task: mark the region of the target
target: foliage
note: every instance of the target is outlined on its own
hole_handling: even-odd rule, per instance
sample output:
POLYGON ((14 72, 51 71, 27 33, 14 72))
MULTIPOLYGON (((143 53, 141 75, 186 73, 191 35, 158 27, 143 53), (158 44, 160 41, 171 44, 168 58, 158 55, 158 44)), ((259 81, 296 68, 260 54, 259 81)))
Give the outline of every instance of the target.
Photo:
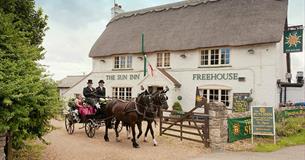
POLYGON ((75 98, 72 98, 68 100, 68 105, 69 109, 75 109, 76 108, 75 103, 75 98))
POLYGON ((42 10, 35 11, 34 0, 7 0, 5 1, 0 1, 0 88, 0 133, 8 131, 12 137, 13 148, 18 149, 24 146, 24 140, 28 139, 32 139, 36 137, 42 139, 42 136, 52 130, 49 120, 54 117, 59 113, 61 103, 55 82, 46 75, 43 67, 37 62, 43 59, 43 50, 40 46, 43 38, 46 27, 46 17, 42 15, 42 10))
POLYGON ((36 142, 30 141, 23 147, 23 148, 19 150, 15 150, 14 153, 14 159, 23 160, 41 160, 43 158, 42 155, 44 148, 45 150, 45 145, 34 143, 36 142))
POLYGON ((9 14, 12 16, 12 20, 16 29, 17 30, 21 31, 24 35, 24 37, 27 37, 30 43, 30 45, 39 46, 40 46, 42 42, 45 35, 45 31, 48 29, 46 19, 47 21, 47 16, 43 14, 43 12, 41 8, 37 10, 35 10, 35 1, 33 0, 0 0, 0 11, 1 9, 4 14, 9 14))
POLYGON ((172 107, 173 109, 172 115, 180 115, 184 114, 181 104, 179 102, 175 102, 172 107))
POLYGON ((282 115, 282 111, 278 110, 276 110, 275 113, 275 122, 277 123, 282 122, 285 118, 283 114, 282 115))
POLYGON ((300 117, 298 118, 289 118, 285 119, 282 121, 276 124, 276 132, 278 136, 291 136, 296 134, 302 131, 303 130, 305 130, 305 118, 300 117))
POLYGON ((270 144, 262 143, 258 144, 254 150, 258 152, 270 152, 278 150, 284 147, 292 146, 297 145, 305 144, 305 130, 303 130, 303 131, 297 134, 290 136, 281 138, 277 143, 278 144, 270 144))

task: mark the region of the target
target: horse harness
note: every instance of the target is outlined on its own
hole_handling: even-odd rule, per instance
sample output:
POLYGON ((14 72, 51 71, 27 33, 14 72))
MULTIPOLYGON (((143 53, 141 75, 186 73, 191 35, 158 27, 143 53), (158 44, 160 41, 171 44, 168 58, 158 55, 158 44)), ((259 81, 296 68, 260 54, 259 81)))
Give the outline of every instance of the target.
MULTIPOLYGON (((124 103, 126 103, 124 107, 124 111, 123 109, 124 115, 125 115, 131 112, 136 112, 138 115, 143 116, 143 119, 148 120, 154 120, 154 117, 149 117, 147 115, 147 111, 148 107, 146 107, 146 105, 133 101, 127 101, 119 99, 117 100, 124 103), (144 109, 144 113, 141 113, 138 109, 138 105, 145 106, 144 109), (131 107, 133 108, 128 107, 130 103, 135 103, 135 108, 131 107)), ((150 112, 148 113, 153 113, 154 116, 155 116, 157 111, 155 112, 150 112)), ((112 107, 112 112, 114 112, 115 106, 113 109, 112 107)))

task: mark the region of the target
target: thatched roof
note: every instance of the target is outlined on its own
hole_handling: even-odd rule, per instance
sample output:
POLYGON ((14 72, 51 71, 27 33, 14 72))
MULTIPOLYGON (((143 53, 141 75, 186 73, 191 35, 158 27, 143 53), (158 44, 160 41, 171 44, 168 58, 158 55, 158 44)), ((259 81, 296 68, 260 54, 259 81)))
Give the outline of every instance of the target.
POLYGON ((288 4, 287 0, 195 0, 191 1, 186 1, 135 11, 120 14, 113 18, 108 24, 105 30, 95 43, 90 52, 89 57, 107 56, 115 54, 134 53, 139 53, 141 48, 141 33, 145 33, 145 52, 152 52, 169 50, 171 51, 195 49, 200 48, 224 46, 237 46, 266 43, 279 42, 281 39, 287 14, 287 8, 288 4))
POLYGON ((87 76, 85 75, 77 75, 73 76, 68 76, 57 82, 58 89, 59 88, 71 88, 71 87, 79 82, 87 76))

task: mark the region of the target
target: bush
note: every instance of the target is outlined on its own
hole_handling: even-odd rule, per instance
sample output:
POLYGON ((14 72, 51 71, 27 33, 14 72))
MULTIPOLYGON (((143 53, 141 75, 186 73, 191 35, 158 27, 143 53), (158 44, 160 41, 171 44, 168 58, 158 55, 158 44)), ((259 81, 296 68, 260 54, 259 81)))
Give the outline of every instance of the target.
POLYGON ((68 105, 69 109, 75 109, 76 108, 75 103, 75 98, 71 98, 70 100, 69 98, 68 105))
POLYGON ((185 113, 183 112, 181 104, 179 102, 175 102, 172 107, 173 109, 172 115, 181 115, 185 113))
POLYGON ((285 136, 285 137, 294 135, 299 133, 303 130, 305 130, 305 118, 299 117, 301 118, 289 118, 285 119, 280 122, 276 124, 276 131, 278 136, 285 136))

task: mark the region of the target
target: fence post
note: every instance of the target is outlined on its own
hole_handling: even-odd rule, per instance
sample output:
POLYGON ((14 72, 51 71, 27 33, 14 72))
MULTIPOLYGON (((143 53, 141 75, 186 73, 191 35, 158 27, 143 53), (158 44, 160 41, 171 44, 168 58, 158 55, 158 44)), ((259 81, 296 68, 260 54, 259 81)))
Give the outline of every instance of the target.
POLYGON ((226 108, 224 104, 220 102, 214 103, 215 102, 207 104, 209 105, 209 117, 210 115, 209 124, 209 130, 210 146, 213 152, 214 151, 224 151, 226 142, 227 142, 227 136, 228 138, 226 124, 227 123, 226 112, 226 108))
POLYGON ((6 134, 0 134, 0 160, 5 160, 5 156, 6 158, 5 154, 4 149, 6 142, 6 134))

